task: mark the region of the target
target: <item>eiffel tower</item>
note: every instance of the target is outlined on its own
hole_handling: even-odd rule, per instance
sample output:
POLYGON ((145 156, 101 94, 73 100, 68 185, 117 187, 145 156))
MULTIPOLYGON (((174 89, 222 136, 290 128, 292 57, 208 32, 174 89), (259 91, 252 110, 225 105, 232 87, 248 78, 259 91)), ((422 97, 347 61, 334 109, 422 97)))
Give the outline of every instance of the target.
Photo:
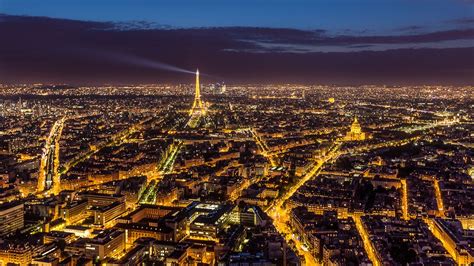
POLYGON ((189 112, 190 118, 187 124, 188 127, 192 128, 196 128, 199 124, 202 116, 205 115, 206 111, 205 107, 201 99, 200 87, 199 74, 199 69, 198 71, 197 69, 196 74, 195 95, 193 105, 189 112))
POLYGON ((199 69, 198 71, 197 69, 196 74, 195 94, 193 105, 190 111, 190 115, 198 113, 200 114, 203 113, 204 109, 204 107, 201 99, 200 88, 199 73, 199 69))

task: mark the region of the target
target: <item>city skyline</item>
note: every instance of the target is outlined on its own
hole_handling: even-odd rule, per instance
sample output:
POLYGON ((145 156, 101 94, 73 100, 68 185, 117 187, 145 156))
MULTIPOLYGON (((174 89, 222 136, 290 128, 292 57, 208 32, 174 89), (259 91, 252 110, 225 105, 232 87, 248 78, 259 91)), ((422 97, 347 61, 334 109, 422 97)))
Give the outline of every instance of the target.
POLYGON ((346 87, 278 85, 230 86, 215 84, 210 87, 201 87, 200 73, 196 70, 194 85, 81 87, 13 85, 2 86, 0 117, 5 122, 0 129, 0 174, 3 194, 0 200, 0 216, 8 222, 0 230, 4 245, 0 245, 0 261, 26 265, 49 262, 96 265, 136 265, 140 263, 161 263, 167 265, 238 265, 242 263, 265 262, 271 265, 340 265, 414 263, 466 264, 474 261, 471 235, 473 224, 474 168, 472 158, 471 87, 398 87, 388 88, 376 86, 346 87), (50 248, 50 252, 37 253, 45 248, 50 248), (262 249, 275 251, 261 254, 262 249))
POLYGON ((474 54, 473 1, 458 0, 434 1, 314 0, 237 1, 145 0, 80 0, 0 1, 0 66, 0 266, 148 266, 299 266, 474 265, 474 54))

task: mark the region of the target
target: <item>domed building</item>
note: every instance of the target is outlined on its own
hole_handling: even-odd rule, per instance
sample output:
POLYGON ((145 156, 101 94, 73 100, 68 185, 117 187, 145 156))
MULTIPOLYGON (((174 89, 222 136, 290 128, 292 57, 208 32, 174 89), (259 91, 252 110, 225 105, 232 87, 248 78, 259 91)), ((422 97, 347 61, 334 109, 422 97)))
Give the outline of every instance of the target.
POLYGON ((355 117, 350 129, 350 130, 346 135, 344 139, 344 140, 349 141, 361 141, 366 139, 366 136, 364 132, 362 132, 362 130, 357 118, 358 117, 355 117))

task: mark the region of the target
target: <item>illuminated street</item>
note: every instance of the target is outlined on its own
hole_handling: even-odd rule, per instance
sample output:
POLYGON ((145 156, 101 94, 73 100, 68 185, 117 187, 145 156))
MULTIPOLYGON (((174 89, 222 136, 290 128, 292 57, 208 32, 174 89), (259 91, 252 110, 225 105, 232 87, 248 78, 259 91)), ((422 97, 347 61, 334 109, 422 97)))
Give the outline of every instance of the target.
POLYGON ((38 179, 38 192, 42 192, 45 190, 51 190, 53 194, 58 194, 60 191, 60 181, 58 172, 59 162, 59 140, 64 126, 65 118, 60 118, 53 126, 46 140, 46 143, 41 158, 41 162, 39 175, 38 179))
POLYGON ((350 216, 354 221, 356 224, 357 229, 359 233, 362 238, 364 245, 364 247, 372 263, 376 266, 381 265, 380 261, 377 259, 373 246, 371 242, 368 234, 362 223, 361 218, 359 214, 355 214, 350 216))
POLYGON ((437 214, 441 217, 445 217, 443 199, 442 200, 441 190, 439 185, 439 181, 437 179, 433 179, 433 183, 435 191, 436 200, 438 208, 439 213, 437 214))
POLYGON ((403 214, 403 219, 407 220, 409 219, 408 212, 408 196, 406 180, 402 179, 403 180, 400 180, 402 188, 402 195, 401 202, 402 206, 401 206, 403 214))
POLYGON ((273 220, 273 222, 277 230, 283 235, 287 241, 293 241, 296 249, 300 255, 304 256, 306 265, 320 265, 308 250, 303 247, 304 245, 293 233, 291 229, 288 226, 289 217, 288 214, 288 210, 285 209, 284 205, 285 201, 289 198, 307 181, 313 178, 316 178, 324 163, 334 158, 340 145, 340 144, 335 143, 329 150, 326 156, 321 160, 316 162, 312 169, 301 179, 293 186, 289 188, 287 192, 280 198, 273 202, 271 206, 267 211, 267 212, 273 220))
POLYGON ((273 166, 277 166, 277 163, 273 155, 270 154, 267 144, 265 143, 255 130, 256 129, 251 128, 249 130, 254 138, 261 152, 264 157, 268 158, 268 159, 272 165, 273 166))

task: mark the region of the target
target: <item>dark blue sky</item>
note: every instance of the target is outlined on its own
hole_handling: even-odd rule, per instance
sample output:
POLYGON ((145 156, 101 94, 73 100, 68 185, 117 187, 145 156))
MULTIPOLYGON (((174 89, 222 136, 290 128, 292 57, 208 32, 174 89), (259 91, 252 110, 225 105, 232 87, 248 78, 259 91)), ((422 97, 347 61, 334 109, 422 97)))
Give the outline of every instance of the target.
POLYGON ((453 22, 460 19, 472 19, 474 12, 474 2, 469 0, 164 0, 136 0, 132 1, 116 0, 0 0, 0 13, 12 15, 24 15, 99 21, 122 21, 141 20, 179 27, 241 26, 282 27, 305 29, 325 29, 339 33, 346 30, 370 32, 372 34, 382 34, 399 30, 436 30, 456 27, 453 22))

